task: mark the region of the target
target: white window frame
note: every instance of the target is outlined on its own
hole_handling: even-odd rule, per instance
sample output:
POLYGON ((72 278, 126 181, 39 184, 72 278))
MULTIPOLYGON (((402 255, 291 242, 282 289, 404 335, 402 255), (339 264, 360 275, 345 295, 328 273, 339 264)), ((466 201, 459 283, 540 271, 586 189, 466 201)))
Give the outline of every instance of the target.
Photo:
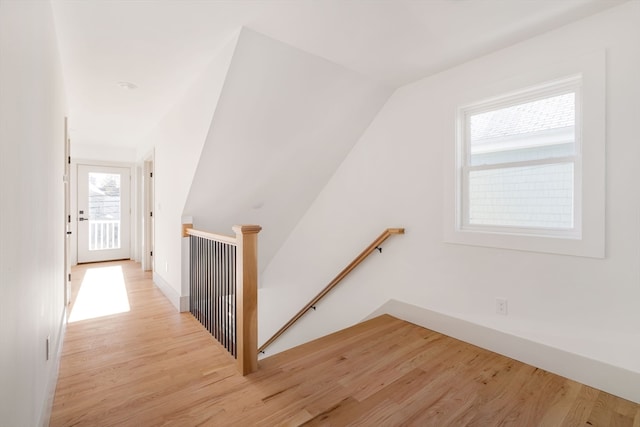
POLYGON ((473 81, 461 83, 459 88, 451 93, 450 106, 451 127, 450 138, 444 138, 444 160, 443 239, 445 243, 514 250, 597 258, 605 258, 606 164, 606 51, 602 49, 584 53, 558 61, 525 61, 520 65, 513 67, 513 73, 520 69, 521 74, 513 74, 512 78, 494 77, 488 68, 473 81), (462 227, 461 162, 463 150, 457 142, 462 128, 456 120, 460 106, 476 105, 478 100, 490 100, 501 94, 521 94, 524 88, 535 88, 546 82, 554 82, 576 75, 582 75, 582 84, 580 94, 582 107, 578 115, 582 119, 579 147, 581 159, 578 165, 582 178, 579 188, 574 187, 574 193, 581 210, 574 223, 580 230, 579 236, 551 236, 532 233, 510 233, 505 230, 470 229, 462 227))
POLYGON ((581 222, 582 214, 581 204, 582 198, 582 157, 581 150, 582 108, 581 75, 576 75, 547 83, 459 108, 457 121, 459 127, 457 140, 459 155, 457 168, 460 174, 458 194, 460 198, 460 211, 457 216, 460 230, 504 233, 522 235, 537 235, 551 237, 572 238, 577 239, 581 238, 582 226, 581 222), (512 167, 559 164, 561 163, 573 163, 574 180, 573 185, 573 227, 569 229, 516 226, 506 226, 471 224, 469 220, 470 209, 469 174, 473 171, 504 169, 512 167), (551 157, 535 160, 508 162, 483 165, 471 165, 470 117, 475 115, 508 107, 565 94, 575 93, 575 124, 574 155, 564 157, 551 157))

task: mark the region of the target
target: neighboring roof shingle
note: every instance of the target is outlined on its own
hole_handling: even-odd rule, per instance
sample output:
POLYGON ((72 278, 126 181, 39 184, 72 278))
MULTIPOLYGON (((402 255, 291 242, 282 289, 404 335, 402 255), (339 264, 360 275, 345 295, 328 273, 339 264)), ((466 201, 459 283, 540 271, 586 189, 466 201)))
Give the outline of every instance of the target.
POLYGON ((561 95, 474 115, 470 117, 472 143, 478 143, 485 139, 530 133, 575 125, 575 93, 569 93, 561 95))

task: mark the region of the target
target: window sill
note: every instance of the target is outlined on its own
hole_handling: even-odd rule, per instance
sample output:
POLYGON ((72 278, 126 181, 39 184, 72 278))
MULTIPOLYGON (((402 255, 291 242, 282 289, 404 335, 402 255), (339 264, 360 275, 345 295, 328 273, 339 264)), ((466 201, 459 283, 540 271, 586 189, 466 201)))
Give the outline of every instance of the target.
POLYGON ((445 233, 444 243, 458 244, 524 251, 565 255, 598 258, 605 258, 604 243, 596 236, 584 236, 580 239, 568 236, 548 236, 480 231, 474 230, 454 230, 449 233, 445 233))

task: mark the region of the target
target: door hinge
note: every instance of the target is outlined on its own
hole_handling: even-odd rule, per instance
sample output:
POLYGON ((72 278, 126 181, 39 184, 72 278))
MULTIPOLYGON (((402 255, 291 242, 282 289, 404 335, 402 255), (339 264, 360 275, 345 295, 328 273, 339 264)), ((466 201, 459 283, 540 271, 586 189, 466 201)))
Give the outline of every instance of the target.
POLYGON ((150 256, 153 256, 153 251, 150 251, 150 256))
POLYGON ((150 178, 153 178, 153 172, 150 172, 150 178))
POLYGON ((71 223, 71 215, 68 215, 68 223, 71 223))
POLYGON ((68 164, 71 164, 71 158, 72 157, 68 156, 68 164))
POLYGON ((69 273, 68 276, 68 281, 71 281, 71 273, 69 273))
POLYGON ((150 217, 153 217, 153 213, 152 210, 150 213, 150 217))

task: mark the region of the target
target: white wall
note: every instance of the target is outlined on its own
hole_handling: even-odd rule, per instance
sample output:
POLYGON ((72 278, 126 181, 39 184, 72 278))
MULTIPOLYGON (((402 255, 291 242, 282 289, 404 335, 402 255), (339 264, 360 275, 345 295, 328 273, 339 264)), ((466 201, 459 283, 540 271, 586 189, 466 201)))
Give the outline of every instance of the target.
POLYGON ((8 426, 30 426, 47 425, 55 384, 63 331, 64 308, 64 190, 63 185, 64 163, 64 123, 65 111, 64 90, 51 6, 48 1, 30 2, 1 1, 0 7, 0 289, 0 424, 8 426), (47 361, 45 357, 45 342, 51 336, 51 358, 47 361))
POLYGON ((259 304, 260 339, 262 343, 361 250, 386 227, 406 227, 408 234, 390 239, 382 254, 374 254, 342 286, 270 350, 269 354, 358 321, 391 298, 616 366, 640 374, 640 195, 635 187, 640 178, 637 121, 640 116, 640 51, 636 45, 640 37, 640 2, 631 2, 399 89, 376 118, 265 271, 259 304), (562 62, 573 55, 606 48, 607 60, 606 259, 597 259, 449 244, 443 242, 444 216, 450 212, 443 207, 447 190, 445 178, 453 165, 443 162, 455 141, 455 107, 475 100, 479 88, 499 87, 502 81, 534 70, 542 63, 562 62), (496 315, 495 297, 508 297, 509 316, 496 315))
POLYGON ((73 126, 73 122, 71 125, 71 156, 73 160, 83 159, 84 160, 97 160, 101 162, 118 163, 126 163, 130 164, 136 162, 136 149, 127 147, 104 146, 92 144, 84 144, 81 140, 77 141, 74 137, 73 126))
POLYGON ((158 124, 138 149, 138 160, 141 166, 144 156, 154 149, 154 190, 155 203, 154 280, 176 307, 180 307, 180 297, 187 294, 182 292, 181 267, 182 240, 181 235, 182 213, 189 190, 222 88, 237 39, 237 34, 220 51, 211 63, 193 83, 191 87, 158 124))
POLYGON ((231 227, 235 224, 259 224, 263 228, 259 236, 259 257, 262 268, 267 264, 390 95, 390 88, 341 66, 250 30, 242 29, 224 86, 185 206, 184 215, 192 216, 197 229, 232 235, 231 227))

